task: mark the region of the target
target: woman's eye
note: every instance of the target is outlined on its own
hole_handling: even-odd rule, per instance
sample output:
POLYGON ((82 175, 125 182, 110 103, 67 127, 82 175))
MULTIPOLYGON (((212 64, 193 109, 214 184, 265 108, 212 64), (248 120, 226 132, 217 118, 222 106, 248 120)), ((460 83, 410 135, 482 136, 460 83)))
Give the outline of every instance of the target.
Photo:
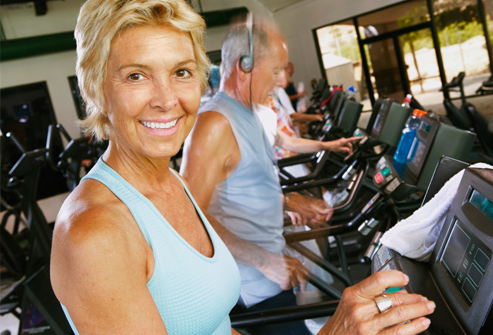
POLYGON ((188 70, 182 69, 181 69, 176 72, 176 76, 179 78, 187 78, 191 76, 191 74, 188 70))
POLYGON ((130 74, 127 78, 132 81, 137 81, 142 79, 144 77, 141 74, 137 73, 133 73, 131 74, 130 74))

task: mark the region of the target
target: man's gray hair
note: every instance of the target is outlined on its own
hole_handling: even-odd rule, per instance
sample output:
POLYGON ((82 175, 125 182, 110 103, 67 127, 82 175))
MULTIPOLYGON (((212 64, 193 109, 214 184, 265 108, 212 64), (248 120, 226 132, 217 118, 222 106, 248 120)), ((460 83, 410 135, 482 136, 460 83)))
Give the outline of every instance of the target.
MULTIPOLYGON (((234 25, 230 30, 221 48, 222 68, 222 76, 228 78, 242 55, 250 55, 250 46, 247 26, 243 23, 234 25)), ((261 24, 255 24, 254 22, 252 30, 253 35, 254 63, 254 68, 256 62, 260 61, 269 51, 269 40, 268 31, 269 27, 261 24)))

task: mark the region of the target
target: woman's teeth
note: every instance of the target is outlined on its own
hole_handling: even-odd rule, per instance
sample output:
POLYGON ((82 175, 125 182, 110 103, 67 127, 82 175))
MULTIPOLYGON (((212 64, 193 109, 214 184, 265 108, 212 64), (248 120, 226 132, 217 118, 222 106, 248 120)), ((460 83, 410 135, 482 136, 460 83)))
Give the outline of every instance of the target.
POLYGON ((175 121, 165 122, 167 123, 157 122, 148 122, 142 121, 141 123, 145 126, 152 129, 169 129, 176 125, 178 119, 173 120, 175 121))

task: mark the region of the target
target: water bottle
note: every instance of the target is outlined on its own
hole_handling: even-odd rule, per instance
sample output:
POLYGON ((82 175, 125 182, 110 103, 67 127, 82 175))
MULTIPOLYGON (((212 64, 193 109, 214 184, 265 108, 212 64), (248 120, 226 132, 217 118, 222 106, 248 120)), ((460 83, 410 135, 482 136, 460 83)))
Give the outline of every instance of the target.
POLYGON ((427 113, 423 111, 418 109, 415 109, 412 114, 407 121, 404 128, 397 148, 393 157, 392 165, 398 174, 402 177, 402 172, 407 162, 407 159, 418 128, 419 128, 421 121, 421 117, 427 113))
POLYGON ((410 107, 411 99, 412 101, 412 96, 411 94, 407 94, 405 98, 404 99, 402 106, 406 107, 410 107))
POLYGON ((355 100, 355 93, 358 91, 353 87, 355 86, 350 86, 346 92, 348 99, 349 100, 355 100))

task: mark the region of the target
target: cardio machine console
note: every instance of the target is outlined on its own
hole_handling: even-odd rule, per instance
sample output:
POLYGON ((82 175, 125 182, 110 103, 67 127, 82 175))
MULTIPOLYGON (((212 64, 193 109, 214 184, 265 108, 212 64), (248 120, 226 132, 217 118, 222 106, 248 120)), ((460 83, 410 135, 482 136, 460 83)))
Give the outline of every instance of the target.
POLYGON ((359 128, 356 128, 352 136, 354 137, 358 137, 362 139, 357 142, 356 143, 360 145, 363 145, 369 138, 368 134, 363 130, 359 128))
MULTIPOLYGON (((411 278, 405 289, 409 292, 425 295, 436 303, 436 310, 430 317, 432 322, 427 334, 454 334, 483 335, 491 328, 493 321, 491 310, 493 303, 493 268, 491 264, 493 245, 493 170, 466 168, 456 195, 447 213, 439 236, 429 262, 425 263, 409 259, 382 245, 376 253, 372 261, 372 272, 394 269, 401 270, 411 278)), ((402 288, 391 288, 395 291, 402 288)))
POLYGON ((391 195, 397 199, 401 199, 404 198, 415 190, 414 186, 406 183, 399 175, 397 171, 395 170, 389 157, 390 156, 383 155, 379 160, 376 165, 373 176, 373 181, 375 185, 387 195, 391 195))

